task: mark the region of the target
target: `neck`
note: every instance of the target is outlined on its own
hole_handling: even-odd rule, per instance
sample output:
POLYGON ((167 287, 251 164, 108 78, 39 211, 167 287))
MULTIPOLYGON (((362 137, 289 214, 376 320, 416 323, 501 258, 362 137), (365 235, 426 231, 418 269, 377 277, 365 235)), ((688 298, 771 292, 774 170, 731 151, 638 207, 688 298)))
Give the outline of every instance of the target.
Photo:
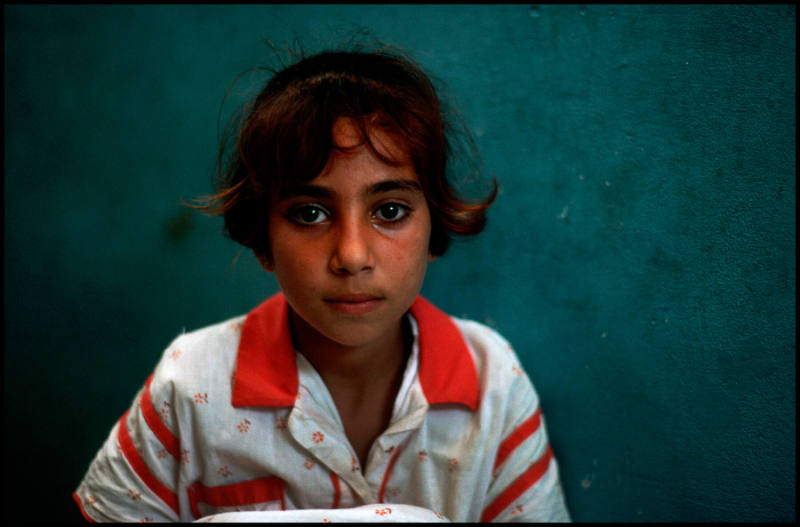
POLYGON ((389 379, 395 379, 402 374, 412 343, 411 330, 404 318, 399 321, 394 331, 375 341, 359 346, 347 346, 329 339, 317 331, 292 310, 291 316, 293 341, 297 349, 307 358, 330 388, 339 388, 355 391, 361 391, 377 384, 384 384, 389 379))

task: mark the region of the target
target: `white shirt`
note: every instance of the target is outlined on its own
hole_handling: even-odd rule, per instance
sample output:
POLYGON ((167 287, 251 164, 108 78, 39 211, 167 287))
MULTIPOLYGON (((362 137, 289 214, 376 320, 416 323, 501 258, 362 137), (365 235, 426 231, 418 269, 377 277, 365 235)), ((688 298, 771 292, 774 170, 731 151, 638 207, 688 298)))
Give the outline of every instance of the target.
MULTIPOLYGON (((228 521, 233 511, 263 511, 308 510, 310 515, 297 521, 341 519, 341 508, 368 513, 373 520, 388 519, 392 504, 416 505, 438 518, 454 521, 569 521, 555 459, 550 448, 537 394, 509 344, 493 330, 476 322, 450 317, 419 296, 409 311, 414 340, 389 425, 370 448, 365 468, 359 466, 331 396, 318 373, 303 355, 293 350, 289 327, 289 306, 280 292, 246 315, 179 336, 171 343, 130 409, 114 427, 73 496, 86 518, 95 521, 228 521)), ((281 512, 262 513, 260 521, 282 521, 267 519, 281 512)))

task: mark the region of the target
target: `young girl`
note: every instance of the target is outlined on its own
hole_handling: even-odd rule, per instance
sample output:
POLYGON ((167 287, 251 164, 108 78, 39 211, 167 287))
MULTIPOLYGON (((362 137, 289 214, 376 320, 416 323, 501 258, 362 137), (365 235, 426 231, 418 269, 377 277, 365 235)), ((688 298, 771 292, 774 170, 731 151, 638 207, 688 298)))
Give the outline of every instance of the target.
POLYGON ((97 521, 173 521, 212 520, 283 521, 336 520, 569 521, 537 394, 508 343, 498 333, 476 322, 449 317, 419 295, 428 262, 444 254, 452 236, 480 233, 497 187, 483 203, 462 201, 448 180, 449 129, 432 82, 414 63, 395 52, 320 52, 276 73, 255 100, 242 127, 222 185, 206 209, 223 214, 227 235, 252 250, 266 270, 275 273, 281 291, 245 315, 176 337, 99 452, 74 496, 86 519, 97 521))

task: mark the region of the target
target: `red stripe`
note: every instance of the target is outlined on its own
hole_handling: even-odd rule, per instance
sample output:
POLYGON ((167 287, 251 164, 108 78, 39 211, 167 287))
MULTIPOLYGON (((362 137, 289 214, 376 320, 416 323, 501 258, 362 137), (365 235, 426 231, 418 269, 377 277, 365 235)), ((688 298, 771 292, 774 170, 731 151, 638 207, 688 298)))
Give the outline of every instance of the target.
POLYGON ((379 504, 384 502, 384 496, 389 477, 392 469, 396 461, 401 449, 398 447, 388 464, 386 471, 383 478, 379 493, 378 500, 379 504))
POLYGON ((546 472, 553 457, 553 453, 549 445, 548 445, 543 456, 499 495, 484 511, 481 517, 481 522, 490 522, 495 518, 528 489, 539 481, 546 472))
POLYGON ((541 407, 539 407, 534 414, 515 429, 501 444, 498 450, 493 469, 493 473, 516 448, 526 439, 538 430, 541 422, 541 407))
POLYGON ((154 434, 164 446, 165 448, 176 460, 180 459, 180 454, 179 441, 160 418, 152 402, 150 394, 150 385, 154 376, 152 373, 145 383, 145 388, 141 400, 141 407, 144 418, 151 430, 154 434))
POLYGON ((285 510, 284 493, 284 481, 277 477, 267 477, 229 485, 211 487, 207 487, 198 482, 187 489, 192 511, 198 519, 200 515, 197 504, 204 503, 216 507, 242 506, 281 500, 281 510, 285 510))
POLYGON ((75 491, 72 495, 77 504, 78 504, 80 511, 87 522, 93 523, 97 522, 90 517, 88 515, 85 511, 82 503, 79 497, 75 491))
POLYGON ((177 495, 171 491, 151 473, 145 462, 136 449, 132 441, 127 428, 127 418, 129 413, 129 409, 121 418, 119 423, 118 438, 125 457, 136 473, 147 486, 172 509, 179 515, 177 495))
POLYGON ((334 509, 338 508, 340 500, 341 493, 339 480, 335 473, 331 472, 331 477, 334 489, 334 499, 332 507, 334 509))

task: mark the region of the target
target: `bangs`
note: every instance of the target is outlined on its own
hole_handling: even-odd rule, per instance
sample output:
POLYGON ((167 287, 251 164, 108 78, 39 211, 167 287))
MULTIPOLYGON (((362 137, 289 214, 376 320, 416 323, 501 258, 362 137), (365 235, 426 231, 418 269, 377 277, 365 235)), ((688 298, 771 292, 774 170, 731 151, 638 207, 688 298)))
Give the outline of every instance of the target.
POLYGON ((421 180, 435 167, 428 152, 440 150, 430 145, 442 142, 441 122, 430 123, 430 115, 438 115, 438 105, 431 106, 432 85, 429 93, 420 94, 418 85, 413 90, 394 76, 397 82, 390 84, 368 76, 351 73, 347 69, 365 69, 364 65, 353 63, 353 56, 338 57, 343 64, 336 64, 337 53, 327 59, 315 61, 328 70, 305 77, 302 81, 284 84, 283 74, 295 76, 299 73, 290 68, 273 78, 265 94, 273 100, 266 104, 257 103, 256 110, 246 124, 242 137, 247 139, 240 144, 240 158, 250 176, 263 185, 259 190, 269 192, 271 199, 287 187, 312 180, 322 172, 333 150, 346 151, 364 145, 381 161, 394 167, 410 163, 421 180), (361 137, 358 144, 346 148, 333 143, 333 126, 338 118, 349 118, 355 123, 361 137), (382 137, 390 139, 401 151, 382 141, 382 137), (425 111, 414 111, 424 103, 425 111))
POLYGON ((243 108, 234 143, 223 140, 220 145, 217 193, 195 208, 213 215, 224 214, 224 231, 229 237, 268 259, 270 255, 268 225, 271 205, 287 188, 307 183, 322 173, 334 151, 349 151, 364 146, 379 160, 391 166, 410 165, 418 178, 430 209, 432 226, 430 253, 435 256, 443 255, 454 235, 464 236, 477 234, 485 226, 487 210, 497 195, 497 181, 486 198, 473 201, 462 199, 449 180, 447 159, 460 147, 465 147, 466 160, 479 160, 467 127, 453 128, 456 114, 450 106, 443 112, 435 87, 428 76, 413 61, 394 52, 328 51, 304 58, 274 74, 250 106, 243 108), (351 119, 360 136, 355 145, 334 145, 334 123, 341 118, 351 119), (227 161, 223 159, 230 143, 233 148, 227 161))

